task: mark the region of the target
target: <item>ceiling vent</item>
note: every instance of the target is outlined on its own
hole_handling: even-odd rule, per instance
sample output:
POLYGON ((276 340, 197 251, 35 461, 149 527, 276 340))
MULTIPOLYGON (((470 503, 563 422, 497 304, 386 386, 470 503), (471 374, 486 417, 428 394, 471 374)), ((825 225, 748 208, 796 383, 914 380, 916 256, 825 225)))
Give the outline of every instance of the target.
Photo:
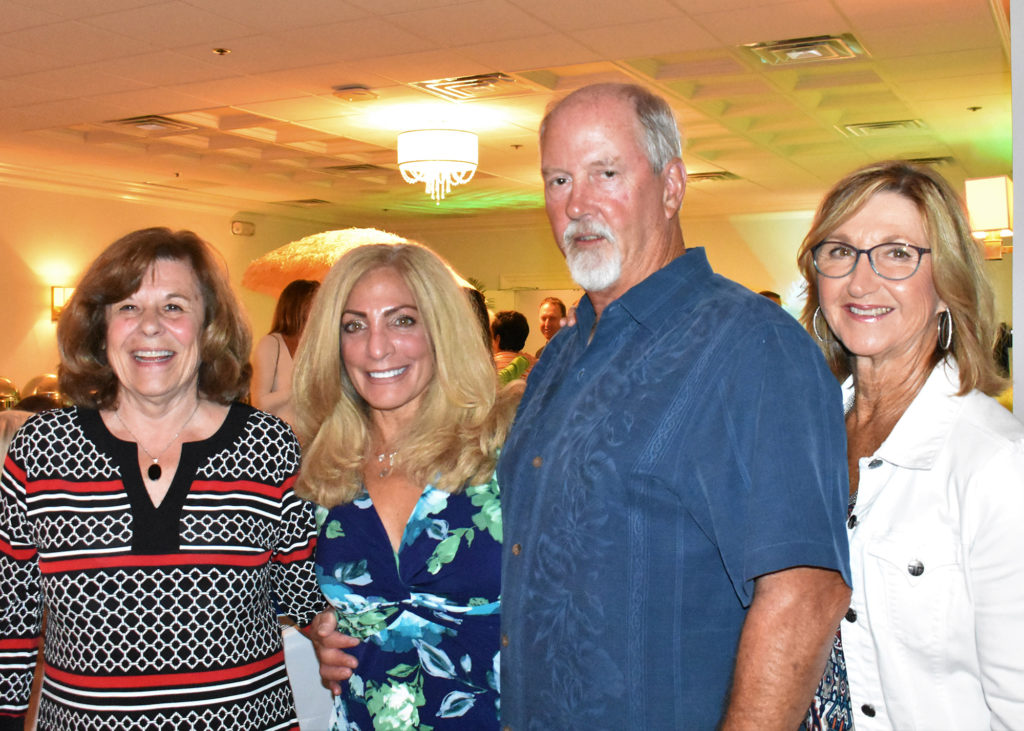
POLYGON ((394 172, 390 170, 377 165, 366 163, 358 163, 356 164, 347 164, 327 166, 317 169, 323 172, 346 175, 351 174, 359 175, 360 174, 372 174, 380 172, 394 172))
POLYGON ((170 134, 187 132, 191 132, 200 129, 198 126, 159 115, 146 115, 137 117, 108 121, 107 125, 133 129, 148 135, 170 134))
POLYGON ((862 137, 882 136, 897 133, 923 129, 925 125, 920 120, 914 119, 907 120, 895 120, 875 122, 859 123, 844 125, 839 129, 847 135, 862 137))
POLYGON ((841 60, 865 55, 864 49, 851 33, 837 36, 818 36, 759 43, 745 44, 740 48, 755 56, 762 63, 774 66, 789 65, 813 62, 841 60))
POLYGON ((280 201, 275 202, 280 205, 284 205, 296 207, 311 208, 331 205, 332 204, 328 201, 321 199, 309 198, 311 199, 303 199, 280 201))
POLYGON ((710 171, 712 172, 692 173, 688 173, 686 178, 688 183, 719 182, 732 181, 739 180, 739 176, 727 171, 710 171))
POLYGON ((941 166, 953 164, 954 160, 952 156, 937 156, 933 157, 925 157, 907 158, 907 162, 915 164, 933 166, 941 166))
POLYGON ((511 77, 501 72, 418 82, 411 86, 449 100, 462 101, 500 98, 524 94, 532 91, 511 77))

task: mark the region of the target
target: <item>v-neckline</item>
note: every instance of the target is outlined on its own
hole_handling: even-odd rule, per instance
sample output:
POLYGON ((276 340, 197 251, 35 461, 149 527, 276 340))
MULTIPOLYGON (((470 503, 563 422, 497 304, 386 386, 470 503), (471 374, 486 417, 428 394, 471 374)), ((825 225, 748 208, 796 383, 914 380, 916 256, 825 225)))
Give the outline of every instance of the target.
POLYGON ((138 458, 138 444, 115 437, 107 427, 98 410, 81 410, 84 425, 93 430, 97 441, 106 443, 121 474, 121 479, 129 502, 132 521, 132 552, 142 554, 160 554, 180 551, 180 518, 200 464, 244 423, 244 417, 237 403, 232 403, 222 423, 210 437, 201 441, 182 442, 178 464, 169 487, 159 505, 155 505, 146 488, 138 458))

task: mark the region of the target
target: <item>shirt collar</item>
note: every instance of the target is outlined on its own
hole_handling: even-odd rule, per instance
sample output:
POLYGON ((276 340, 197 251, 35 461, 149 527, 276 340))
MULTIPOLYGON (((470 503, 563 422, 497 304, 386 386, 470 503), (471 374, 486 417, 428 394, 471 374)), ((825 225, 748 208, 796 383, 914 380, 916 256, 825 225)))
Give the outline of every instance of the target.
MULTIPOLYGON (((648 328, 655 329, 665 320, 665 301, 694 289, 693 282, 709 278, 713 274, 703 247, 687 248, 684 253, 631 288, 605 308, 605 313, 612 308, 622 308, 628 316, 648 328)), ((592 330, 596 315, 588 294, 577 305, 577 331, 586 338, 592 330)))
MULTIPOLYGON (((921 389, 874 455, 898 466, 913 469, 931 469, 943 447, 962 406, 962 399, 955 395, 959 389, 959 375, 956 363, 951 359, 946 359, 935 366, 921 389)), ((843 385, 844 400, 848 409, 852 403, 854 393, 852 376, 843 385)))

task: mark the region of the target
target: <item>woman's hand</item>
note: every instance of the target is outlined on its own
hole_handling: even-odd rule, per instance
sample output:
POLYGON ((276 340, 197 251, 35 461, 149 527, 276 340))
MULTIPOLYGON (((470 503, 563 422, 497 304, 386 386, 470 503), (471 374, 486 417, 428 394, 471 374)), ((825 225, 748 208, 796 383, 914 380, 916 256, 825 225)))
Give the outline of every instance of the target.
POLYGON ((337 624, 334 609, 329 607, 316 616, 308 629, 307 635, 313 644, 319 664, 319 670, 323 685, 331 690, 334 695, 341 694, 341 682, 349 679, 358 663, 354 657, 343 650, 358 646, 359 641, 351 636, 342 634, 336 630, 337 624))

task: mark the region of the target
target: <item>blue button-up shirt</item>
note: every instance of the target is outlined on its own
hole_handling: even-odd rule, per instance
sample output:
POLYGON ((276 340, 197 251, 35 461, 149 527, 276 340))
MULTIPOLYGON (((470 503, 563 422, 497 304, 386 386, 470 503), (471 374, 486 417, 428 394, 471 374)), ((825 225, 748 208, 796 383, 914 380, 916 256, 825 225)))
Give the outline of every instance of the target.
POLYGON ((577 308, 577 326, 559 331, 534 370, 498 467, 504 503, 502 719, 514 729, 712 729, 722 715, 741 628, 757 576, 803 564, 838 570, 850 583, 844 519, 848 492, 842 405, 839 386, 810 337, 779 306, 712 272, 702 249, 692 249, 608 305, 598 323, 588 297, 577 308))

